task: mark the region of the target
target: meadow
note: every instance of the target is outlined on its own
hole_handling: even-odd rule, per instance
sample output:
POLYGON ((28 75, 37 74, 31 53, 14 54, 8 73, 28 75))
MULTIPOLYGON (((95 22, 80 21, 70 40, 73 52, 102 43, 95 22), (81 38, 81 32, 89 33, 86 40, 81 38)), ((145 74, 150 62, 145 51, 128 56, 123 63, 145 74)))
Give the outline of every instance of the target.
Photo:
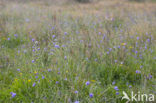
MULTIPOLYGON (((98 2, 84 3, 80 3, 63 0, 60 2, 56 0, 43 0, 21 1, 1 0, 0 3, 0 103, 126 103, 126 100, 121 100, 123 95, 123 90, 130 96, 132 91, 136 93, 156 94, 156 2, 151 1, 149 2, 139 2, 124 0, 99 0, 98 2)), ((146 103, 146 101, 138 101, 138 103, 146 103)), ((135 101, 129 103, 137 103, 135 101)), ((155 103, 156 99, 152 102, 155 103)))

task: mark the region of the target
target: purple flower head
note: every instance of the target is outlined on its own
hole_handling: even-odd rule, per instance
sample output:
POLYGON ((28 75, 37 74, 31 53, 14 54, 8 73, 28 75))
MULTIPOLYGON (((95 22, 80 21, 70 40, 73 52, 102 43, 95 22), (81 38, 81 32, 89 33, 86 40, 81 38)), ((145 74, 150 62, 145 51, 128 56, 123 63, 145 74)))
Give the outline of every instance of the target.
POLYGON ((53 70, 49 69, 48 68, 48 72, 51 72, 53 70))
POLYGON ((43 79, 46 77, 42 76, 42 80, 43 79))
POLYGON ((36 39, 32 38, 32 42, 35 42, 35 40, 36 39))
POLYGON ((119 90, 117 86, 114 87, 114 88, 117 92, 119 90))
POLYGON ((55 48, 60 48, 60 46, 55 44, 55 48))
POLYGON ((116 92, 116 95, 119 95, 119 92, 116 92))
POLYGON ((33 85, 33 88, 36 84, 37 83, 33 83, 32 87, 33 85))
POLYGON ((67 57, 67 56, 65 56, 64 58, 66 61, 67 57))
POLYGON ((133 88, 132 87, 130 84, 129 88, 133 88))
POLYGON ((112 85, 115 85, 116 82, 114 81, 113 80, 112 85))
POLYGON ((79 101, 75 101, 74 103, 79 103, 79 101))
POLYGON ((137 71, 136 69, 136 73, 139 74, 142 72, 138 70, 137 71))
POLYGON ((10 93, 12 97, 13 99, 16 95, 17 94, 13 92, 10 93))
POLYGON ((94 94, 93 96, 93 93, 91 93, 89 94, 90 98, 93 98, 94 94))
POLYGON ((20 69, 17 69, 17 71, 20 71, 20 69))
POLYGON ((18 37, 18 35, 16 34, 13 35, 16 37, 18 37))
POLYGON ((75 91, 75 94, 78 94, 78 91, 75 91))
POLYGON ((152 75, 150 73, 148 78, 151 79, 152 79, 152 75))
POLYGON ((39 76, 35 76, 36 80, 38 77, 39 76))
POLYGON ((10 40, 10 38, 9 38, 6 40, 10 40))
POLYGON ((67 32, 64 32, 64 35, 67 35, 67 32))
POLYGON ((86 85, 89 85, 91 83, 88 81, 87 80, 86 85))
POLYGON ((56 85, 57 84, 60 82, 56 81, 56 85))
POLYGON ((117 63, 117 60, 115 60, 115 63, 117 63))
POLYGON ((139 37, 137 37, 137 40, 139 40, 139 37))
POLYGON ((55 38, 57 36, 53 35, 52 38, 55 38))
POLYGON ((32 63, 36 62, 34 61, 36 60, 32 60, 32 63))

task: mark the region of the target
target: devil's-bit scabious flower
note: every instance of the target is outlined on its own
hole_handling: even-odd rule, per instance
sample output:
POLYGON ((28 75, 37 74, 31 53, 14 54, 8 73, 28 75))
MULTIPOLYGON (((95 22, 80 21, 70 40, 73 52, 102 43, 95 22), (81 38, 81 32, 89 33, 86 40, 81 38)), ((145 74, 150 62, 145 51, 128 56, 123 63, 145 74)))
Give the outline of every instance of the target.
POLYGON ((114 87, 114 88, 117 92, 119 90, 117 86, 114 87))
POLYGON ((36 62, 34 61, 36 60, 32 60, 32 63, 36 62))
POLYGON ((16 95, 17 94, 13 92, 10 93, 12 97, 13 99, 16 95))
POLYGON ((37 83, 33 83, 32 87, 33 85, 33 88, 36 84, 37 83))
POLYGON ((90 98, 93 98, 94 94, 93 96, 93 93, 91 93, 89 94, 90 98))
POLYGON ((142 72, 140 70, 136 70, 136 73, 139 74, 142 72))
POLYGON ((88 81, 87 80, 86 85, 89 85, 91 83, 88 81))
POLYGON ((55 48, 60 48, 60 46, 55 44, 55 48))
POLYGON ((74 103, 79 103, 79 101, 75 101, 74 103))
POLYGON ((78 94, 78 91, 75 91, 75 94, 78 94))

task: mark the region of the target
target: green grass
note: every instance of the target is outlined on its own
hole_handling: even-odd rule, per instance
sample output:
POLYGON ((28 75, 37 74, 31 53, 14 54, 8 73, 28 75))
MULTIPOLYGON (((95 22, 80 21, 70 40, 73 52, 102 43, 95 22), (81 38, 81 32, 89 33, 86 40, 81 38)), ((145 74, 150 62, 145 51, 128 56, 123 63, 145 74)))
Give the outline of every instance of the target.
MULTIPOLYGON (((80 101, 80 103, 125 103, 125 100, 121 101, 122 95, 123 97, 122 91, 126 91, 130 96, 131 91, 150 94, 154 94, 156 90, 155 91, 156 62, 156 30, 152 28, 156 27, 155 21, 156 17, 152 14, 143 13, 146 17, 141 17, 141 12, 136 15, 128 15, 136 12, 132 11, 125 12, 125 15, 115 15, 114 19, 107 18, 103 15, 100 16, 87 14, 81 17, 73 17, 74 14, 67 13, 67 11, 62 11, 64 12, 55 14, 45 7, 45 9, 36 7, 35 4, 21 4, 8 4, 9 6, 3 9, 0 13, 0 29, 1 27, 0 36, 0 103, 32 103, 30 102, 39 103, 73 103, 76 101, 80 101), (12 92, 16 93, 16 96, 12 98, 11 93, 12 92), (119 91, 117 91, 113 88, 118 85, 119 91), (90 92, 94 94, 93 98, 89 97, 90 92), (87 81, 91 81, 89 85, 85 85, 87 81), (12 11, 12 5, 16 8, 12 11), (136 73, 136 71, 140 71, 142 73, 136 73), (152 78, 148 77, 152 74, 152 78), (78 90, 78 94, 74 92, 78 90), (58 45, 58 48, 54 47, 58 45), (34 82, 36 86, 33 86, 34 82), (131 28, 136 28, 132 30, 131 28)), ((107 8, 113 12, 121 12, 116 10, 113 11, 112 8, 107 8)))

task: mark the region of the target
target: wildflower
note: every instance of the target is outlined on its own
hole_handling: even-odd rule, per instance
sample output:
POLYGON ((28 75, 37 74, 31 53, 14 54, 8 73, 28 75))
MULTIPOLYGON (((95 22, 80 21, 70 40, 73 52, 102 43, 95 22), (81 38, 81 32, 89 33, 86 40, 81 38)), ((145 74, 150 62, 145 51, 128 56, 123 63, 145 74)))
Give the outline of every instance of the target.
POLYGON ((138 70, 137 71, 136 69, 136 73, 139 74, 142 72, 138 70))
POLYGON ((117 86, 114 87, 114 88, 117 92, 119 90, 117 86))
POLYGON ((122 46, 125 46, 127 44, 125 43, 121 43, 122 46))
POLYGON ((32 87, 33 85, 33 88, 36 84, 37 83, 33 83, 32 87))
POLYGON ((74 103, 79 103, 79 101, 75 101, 74 103))
POLYGON ((42 76, 42 80, 43 79, 46 77, 42 76))
POLYGON ((10 93, 12 97, 13 99, 16 95, 17 94, 13 92, 10 93))
POLYGON ((53 35, 52 38, 55 38, 55 35, 53 35))
POLYGON ((78 91, 75 91, 75 94, 78 94, 78 91))
POLYGON ((116 92, 116 95, 119 95, 119 92, 116 92))
POLYGON ((53 70, 49 69, 48 68, 48 72, 51 72, 53 70))
POLYGON ((17 69, 17 71, 20 71, 20 69, 17 69))
POLYGON ((112 85, 115 85, 115 81, 114 82, 113 80, 112 85))
POLYGON ((31 81, 29 78, 28 82, 32 82, 31 81))
POLYGON ((129 88, 133 88, 132 87, 130 84, 129 88))
POLYGON ((55 48, 60 48, 60 46, 55 44, 55 48))
POLYGON ((13 35, 16 37, 18 37, 18 35, 16 34, 13 35))
POLYGON ((93 98, 94 94, 93 96, 93 93, 91 93, 89 94, 90 98, 93 98))
POLYGON ((57 84, 60 82, 56 81, 56 85, 57 84))
POLYGON ((91 83, 88 81, 87 80, 86 85, 89 85, 91 83))
POLYGON ((137 37, 137 40, 139 40, 139 37, 137 37))
POLYGON ((36 39, 32 38, 32 42, 36 41, 34 40, 36 39))
POLYGON ((38 77, 39 76, 35 76, 36 80, 38 77))
POLYGON ((67 35, 67 32, 64 32, 64 35, 67 35))
POLYGON ((67 57, 67 56, 65 56, 64 58, 66 61, 67 57))
POLYGON ((9 41, 10 39, 11 38, 6 39, 9 41))
POLYGON ((32 60, 32 63, 36 62, 34 61, 36 60, 32 60))

